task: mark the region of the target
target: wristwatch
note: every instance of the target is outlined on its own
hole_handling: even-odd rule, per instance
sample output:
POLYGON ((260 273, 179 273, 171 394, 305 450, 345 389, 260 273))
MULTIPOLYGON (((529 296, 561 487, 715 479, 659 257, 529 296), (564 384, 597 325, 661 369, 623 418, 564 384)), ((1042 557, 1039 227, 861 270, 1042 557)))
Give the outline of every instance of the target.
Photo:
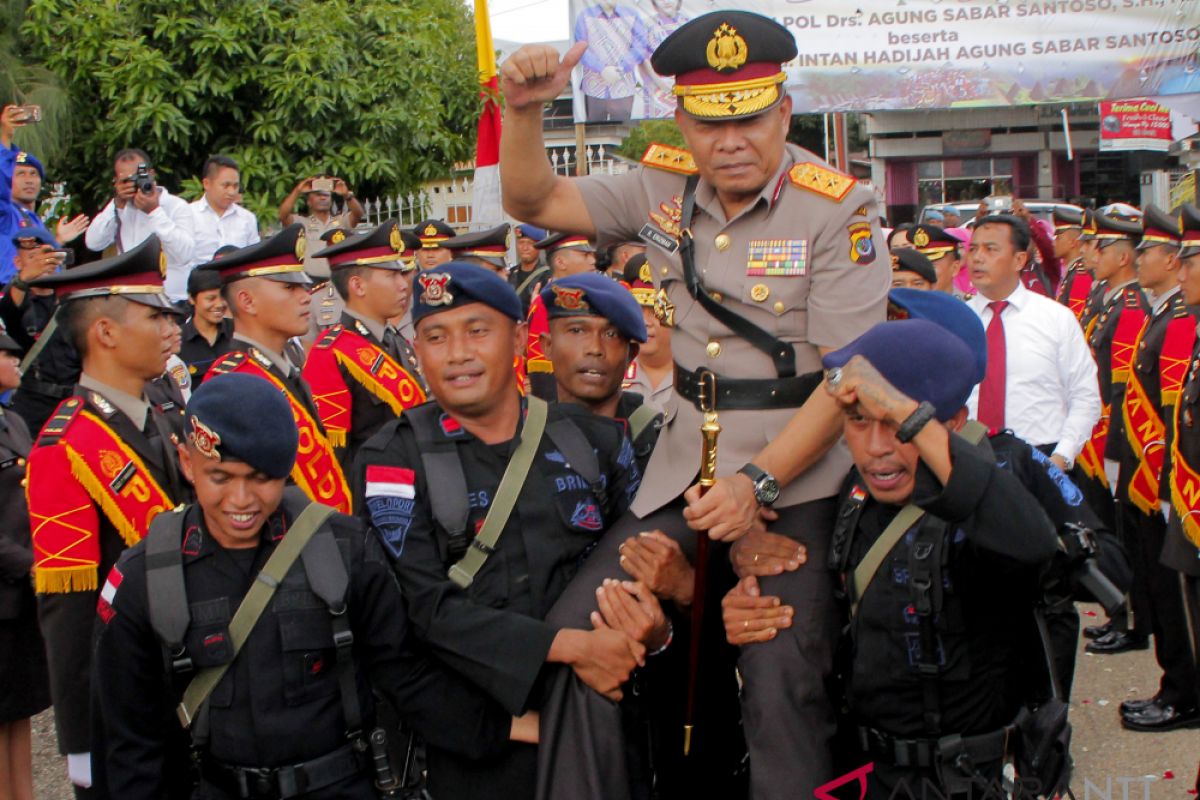
POLYGON ((12 288, 22 291, 28 291, 31 287, 27 282, 18 276, 11 281, 9 285, 12 288))
POLYGON ((896 439, 902 443, 907 443, 917 436, 927 423, 936 416, 936 408, 929 402, 923 401, 918 406, 903 422, 899 427, 896 434, 896 439))
POLYGON ((780 494, 780 488, 777 480, 769 473, 761 469, 752 463, 747 463, 738 472, 748 477, 753 483, 755 499, 758 504, 768 507, 772 506, 777 500, 780 494))

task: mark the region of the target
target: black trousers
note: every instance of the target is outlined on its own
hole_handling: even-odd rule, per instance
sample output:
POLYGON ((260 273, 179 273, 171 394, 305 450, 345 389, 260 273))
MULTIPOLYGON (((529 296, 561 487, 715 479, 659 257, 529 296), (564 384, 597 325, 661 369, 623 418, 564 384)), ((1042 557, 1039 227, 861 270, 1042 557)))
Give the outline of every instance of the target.
MULTIPOLYGON (((833 594, 833 575, 827 568, 827 556, 837 502, 830 498, 781 509, 772 530, 795 539, 808 547, 807 563, 795 572, 759 580, 764 595, 776 595, 796 609, 793 625, 770 642, 743 647, 738 665, 743 684, 741 703, 743 726, 750 755, 751 791, 754 799, 812 797, 814 789, 832 779, 831 746, 835 718, 827 689, 838 625, 833 594)), ((588 688, 568 668, 551 671, 542 707, 537 796, 543 800, 599 798, 614 800, 630 797, 630 772, 623 740, 619 707, 588 688)), ((619 544, 640 532, 659 529, 678 542, 689 559, 694 558, 696 535, 682 518, 683 501, 679 499, 642 520, 627 513, 606 533, 546 618, 553 625, 583 629, 590 628, 589 615, 596 608, 595 591, 605 578, 627 578, 619 564, 619 544)), ((698 755, 708 734, 698 718, 693 741, 695 771, 705 767, 698 755)), ((710 592, 706 602, 709 614, 720 614, 720 594, 710 592)), ((686 686, 686 673, 678 676, 680 687, 686 686)), ((702 696, 697 703, 702 707, 711 700, 702 696)))
POLYGON ((1134 616, 1134 630, 1153 634, 1155 656, 1163 672, 1159 692, 1165 702, 1189 709, 1198 703, 1192 675, 1193 667, 1187 620, 1180 588, 1179 573, 1161 564, 1159 560, 1166 534, 1166 522, 1158 510, 1148 515, 1130 503, 1122 501, 1119 506, 1123 537, 1133 570, 1133 583, 1130 593, 1134 616))

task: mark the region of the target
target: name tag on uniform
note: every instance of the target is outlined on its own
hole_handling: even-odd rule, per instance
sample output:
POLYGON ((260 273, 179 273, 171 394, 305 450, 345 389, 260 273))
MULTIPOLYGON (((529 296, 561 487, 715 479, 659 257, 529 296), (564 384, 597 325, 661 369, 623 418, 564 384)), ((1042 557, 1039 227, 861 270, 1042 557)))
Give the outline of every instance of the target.
POLYGON ((679 248, 679 242, 674 238, 652 225, 648 223, 639 231, 639 237, 650 244, 654 245, 667 252, 673 255, 679 248))
POLYGON ((757 277, 797 277, 806 275, 808 240, 751 240, 749 244, 746 275, 757 277))

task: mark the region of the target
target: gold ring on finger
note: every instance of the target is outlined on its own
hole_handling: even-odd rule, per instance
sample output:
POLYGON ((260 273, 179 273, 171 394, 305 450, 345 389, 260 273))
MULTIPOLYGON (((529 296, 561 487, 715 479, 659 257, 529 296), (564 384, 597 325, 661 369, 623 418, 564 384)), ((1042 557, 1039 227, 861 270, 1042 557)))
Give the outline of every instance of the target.
POLYGON ((752 563, 757 564, 759 560, 759 555, 757 552, 754 556, 753 561, 752 563))
POLYGON ((744 630, 748 630, 749 624, 749 620, 744 620, 743 623, 744 630))

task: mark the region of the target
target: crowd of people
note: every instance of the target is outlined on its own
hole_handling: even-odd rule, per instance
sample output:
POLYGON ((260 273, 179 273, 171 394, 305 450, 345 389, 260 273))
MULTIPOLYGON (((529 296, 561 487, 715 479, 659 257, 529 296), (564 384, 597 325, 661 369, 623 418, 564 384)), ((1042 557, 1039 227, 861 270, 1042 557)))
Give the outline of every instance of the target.
POLYGON ((500 69, 506 105, 500 164, 506 212, 523 223, 461 233, 442 220, 361 226, 362 210, 344 179, 305 177, 279 207, 281 230, 266 237, 241 200, 237 163, 215 155, 202 168, 204 196, 190 204, 157 185, 148 154, 132 148, 113 157, 113 199, 94 216, 44 226, 35 213, 42 164, 12 145, 16 115, 0 115, 0 320, 0 391, 13 391, 0 426, 0 797, 32 798, 29 717, 53 705, 59 748, 78 798, 487 798, 815 797, 851 782, 868 798, 933 787, 944 797, 1054 796, 1071 780, 1069 703, 1080 634, 1098 656, 1152 647, 1162 675, 1157 693, 1120 704, 1119 724, 1138 733, 1200 727, 1200 427, 1200 209, 1065 208, 1043 223, 1016 201, 1008 212, 884 229, 874 192, 785 140, 793 105, 781 86, 795 40, 777 22, 745 11, 716 11, 682 23, 655 45, 652 69, 671 81, 687 150, 655 145, 627 175, 556 176, 543 155, 542 106, 561 92, 586 48, 522 47, 500 69), (1081 630, 1078 601, 1102 603, 1109 622, 1081 630), (78 237, 102 258, 73 267, 62 245, 78 237))

